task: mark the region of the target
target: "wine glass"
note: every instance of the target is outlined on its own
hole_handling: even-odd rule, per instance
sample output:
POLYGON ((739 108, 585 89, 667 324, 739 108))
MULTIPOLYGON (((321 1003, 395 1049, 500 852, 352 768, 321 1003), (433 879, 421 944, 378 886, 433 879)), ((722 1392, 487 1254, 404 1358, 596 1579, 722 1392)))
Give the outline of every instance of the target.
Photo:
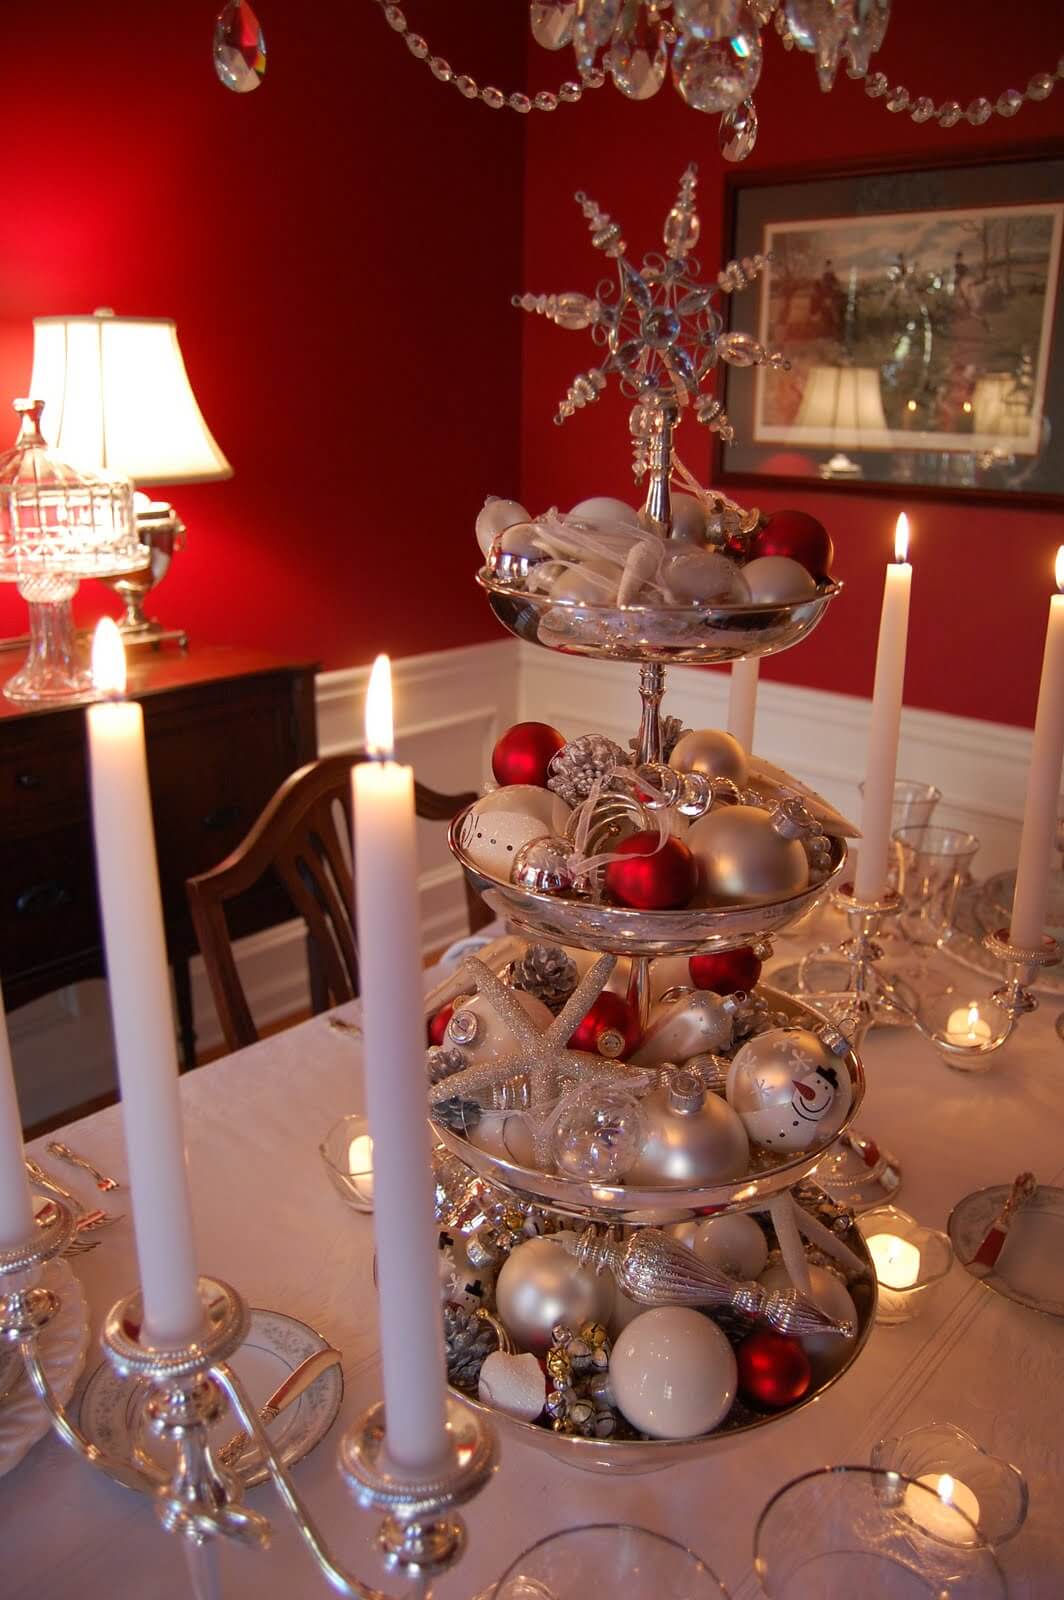
POLYGON ((706 1564, 688 1548, 663 1535, 641 1527, 625 1524, 590 1524, 553 1533, 530 1546, 479 1600, 584 1600, 595 1594, 624 1596, 624 1600, 728 1600, 727 1590, 706 1564))

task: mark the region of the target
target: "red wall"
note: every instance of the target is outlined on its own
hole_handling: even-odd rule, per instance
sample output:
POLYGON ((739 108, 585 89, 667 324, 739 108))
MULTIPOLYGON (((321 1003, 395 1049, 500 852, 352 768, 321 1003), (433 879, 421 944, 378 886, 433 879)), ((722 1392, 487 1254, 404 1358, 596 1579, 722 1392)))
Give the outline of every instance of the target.
MULTIPOLYGON (((151 607, 162 619, 187 624, 195 639, 265 645, 339 667, 366 660, 381 648, 401 655, 493 636, 493 622, 469 575, 476 562, 471 522, 487 490, 511 492, 518 480, 520 327, 508 297, 520 280, 523 119, 466 103, 412 57, 367 0, 259 1, 270 57, 265 83, 240 97, 218 84, 209 58, 213 20, 222 0, 49 0, 48 5, 5 5, 0 80, 6 186, 0 213, 0 398, 23 393, 29 380, 32 316, 112 306, 120 313, 174 316, 201 409, 236 471, 230 482, 174 489, 172 497, 189 528, 189 542, 151 607)), ((414 1, 407 10, 437 48, 483 80, 519 87, 525 66, 521 8, 494 22, 489 41, 475 39, 484 7, 440 8, 414 1)), ((80 622, 117 605, 101 585, 85 584, 74 606, 80 622)), ((14 591, 0 593, 0 634, 24 631, 26 611, 14 591)), ((0 423, 0 449, 14 433, 14 416, 0 423)))
MULTIPOLYGON (((1055 549, 1064 539, 1064 519, 1058 514, 924 501, 916 494, 906 505, 914 524, 914 586, 906 699, 911 705, 1017 724, 1032 722, 1055 549)), ((717 119, 691 111, 667 84, 651 102, 629 104, 608 86, 575 107, 530 119, 526 155, 525 287, 536 292, 592 288, 608 264, 591 246, 572 192, 583 187, 622 224, 633 256, 659 247, 662 222, 686 162, 699 162, 703 265, 714 270, 721 260, 722 161, 717 152, 717 119)), ((1025 105, 1013 120, 945 130, 891 114, 842 74, 831 96, 820 94, 810 57, 784 53, 774 35, 766 37, 758 146, 744 168, 789 168, 864 157, 980 153, 1064 136, 1064 83, 1047 102, 1025 105)), ((1059 6, 1048 0, 1015 0, 1016 26, 1003 26, 999 0, 896 0, 886 43, 873 64, 913 93, 961 101, 1024 86, 1035 71, 1052 70, 1060 53, 1059 6)), ((541 318, 525 320, 522 498, 535 511, 605 492, 638 502, 630 471, 626 404, 612 387, 598 403, 557 429, 552 415, 572 376, 595 355, 587 336, 554 329, 541 318)), ((765 677, 855 694, 870 694, 882 580, 899 503, 811 487, 800 492, 740 489, 737 497, 767 509, 795 503, 821 517, 833 534, 844 592, 809 642, 762 665, 765 677)), ((557 82, 570 63, 534 51, 534 87, 557 82)), ((707 458, 692 422, 682 427, 679 446, 691 466, 707 458)), ((1063 419, 1057 417, 1054 448, 1060 451, 1063 419)))

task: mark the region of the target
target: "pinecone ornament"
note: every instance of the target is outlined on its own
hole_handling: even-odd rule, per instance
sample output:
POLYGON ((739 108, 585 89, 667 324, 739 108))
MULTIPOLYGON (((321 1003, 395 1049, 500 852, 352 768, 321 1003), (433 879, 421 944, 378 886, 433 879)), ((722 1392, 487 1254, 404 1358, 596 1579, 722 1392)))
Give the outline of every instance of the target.
POLYGON ((428 1049, 426 1056, 426 1067, 430 1085, 435 1085, 468 1065, 468 1060, 464 1052, 458 1047, 434 1046, 428 1049))
POLYGON ((529 993, 544 1002, 555 1015, 559 1013, 575 989, 578 979, 576 964, 560 947, 538 944, 528 947, 522 957, 513 964, 511 971, 511 986, 529 993))
POLYGON ((630 757, 613 741, 601 735, 590 734, 569 742, 551 759, 547 787, 573 807, 579 805, 588 795, 597 780, 606 778, 619 766, 630 765, 630 757))
MULTIPOLYGON (((667 763, 676 745, 683 736, 692 731, 684 727, 681 718, 666 714, 660 721, 661 733, 661 762, 667 763)), ((637 735, 628 741, 633 754, 631 759, 637 758, 639 751, 639 740, 637 735)))
POLYGON ((455 1132, 464 1134, 474 1130, 478 1125, 482 1116, 482 1109, 476 1102, 459 1097, 454 1098, 437 1103, 431 1107, 431 1115, 433 1120, 455 1132))
POLYGON ((476 1395, 482 1362, 498 1347, 498 1339, 491 1323, 477 1317, 474 1313, 458 1305, 446 1304, 443 1309, 447 1373, 449 1382, 454 1386, 476 1395))

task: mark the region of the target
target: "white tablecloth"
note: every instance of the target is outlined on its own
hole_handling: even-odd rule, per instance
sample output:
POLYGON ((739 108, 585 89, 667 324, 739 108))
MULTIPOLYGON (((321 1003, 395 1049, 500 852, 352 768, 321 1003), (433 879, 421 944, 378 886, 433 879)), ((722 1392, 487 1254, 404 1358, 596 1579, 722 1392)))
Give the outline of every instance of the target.
MULTIPOLYGON (((1061 1409, 1064 1398, 1064 1325, 987 1292, 956 1264, 919 1319, 901 1327, 878 1327, 850 1373, 816 1403, 757 1434, 714 1444, 699 1461, 650 1476, 619 1478, 582 1473, 504 1439, 502 1470, 469 1512, 468 1557, 439 1585, 440 1600, 466 1600, 542 1533, 588 1520, 634 1520, 692 1544, 720 1574, 737 1600, 761 1595, 752 1570, 752 1538, 758 1510, 786 1479, 820 1464, 867 1461, 875 1440, 931 1420, 953 1422, 1025 1470, 1032 1506, 1024 1530, 1000 1552, 1015 1600, 1064 1594, 1061 1409)), ((370 1581, 383 1581, 371 1543, 375 1521, 354 1507, 334 1468, 339 1433, 377 1393, 371 1219, 350 1212, 328 1182, 318 1156, 318 1142, 337 1117, 360 1106, 359 1046, 318 1018, 189 1075, 182 1082, 202 1269, 235 1283, 252 1304, 284 1310, 319 1329, 344 1352, 345 1400, 327 1441, 295 1469, 296 1480, 336 1549, 370 1581)), ((1063 1181, 1064 1048, 1052 1029, 1058 1005, 1048 998, 983 1077, 946 1069, 932 1048, 907 1031, 874 1033, 864 1049, 870 1089, 859 1121, 903 1161, 901 1204, 923 1222, 940 1228, 960 1196, 1031 1167, 1044 1184, 1063 1181)), ((149 1504, 90 1470, 49 1436, 0 1485, 0 1592, 9 1600, 169 1599, 189 1594, 177 1541, 159 1531, 149 1504)), ((226 1597, 290 1600, 330 1594, 266 1486, 250 1492, 250 1503, 274 1518, 274 1543, 265 1555, 226 1547, 220 1559, 226 1597)), ((135 1277, 129 1220, 108 1231, 100 1248, 75 1262, 96 1323, 135 1277)), ((118 1176, 125 1171, 119 1112, 110 1108, 68 1129, 69 1142, 118 1176)), ((96 1191, 74 1182, 87 1200, 96 1191)))

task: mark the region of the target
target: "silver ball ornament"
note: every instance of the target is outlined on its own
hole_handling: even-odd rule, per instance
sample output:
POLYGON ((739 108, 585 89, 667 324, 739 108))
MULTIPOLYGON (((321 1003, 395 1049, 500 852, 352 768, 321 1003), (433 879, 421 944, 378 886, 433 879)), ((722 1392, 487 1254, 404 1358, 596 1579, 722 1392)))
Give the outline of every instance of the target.
POLYGON ((806 567, 792 558, 783 556, 763 556, 749 562, 741 569, 748 586, 751 600, 754 604, 791 603, 813 596, 816 592, 816 584, 806 567))
POLYGON ((608 1323, 614 1296, 613 1276, 608 1272, 597 1273, 576 1260, 557 1240, 565 1238, 575 1241, 575 1234, 537 1237, 519 1245, 510 1254, 499 1273, 496 1288, 496 1311, 505 1328, 523 1349, 542 1355, 550 1349, 553 1330, 558 1324, 576 1328, 586 1321, 608 1323))
POLYGON ((669 537, 674 541, 683 541, 696 545, 703 545, 706 537, 706 512, 701 502, 695 497, 682 491, 673 491, 670 500, 670 518, 669 537))
POLYGON ((634 1066, 643 1067, 683 1062, 696 1055, 719 1052, 731 1045, 734 1017, 739 1004, 732 996, 722 997, 711 992, 683 989, 671 999, 668 990, 653 1010, 640 1047, 630 1058, 634 1066))
POLYGON ((755 905, 785 899, 804 890, 810 881, 808 860, 800 839, 786 836, 779 831, 770 812, 752 805, 723 806, 692 823, 686 842, 698 861, 701 887, 706 903, 755 905))
POLYGON ((533 892, 549 894, 565 894, 574 887, 575 875, 570 863, 572 848, 566 839, 550 836, 530 839, 519 848, 514 856, 510 877, 514 885, 533 892))
POLYGON ((746 785, 748 773, 747 756, 740 742, 727 732, 715 729, 700 729, 690 731, 682 736, 673 749, 668 764, 678 771, 731 780, 740 788, 746 785))
POLYGON ((695 1075, 676 1071, 668 1082, 640 1102, 647 1130, 638 1156, 627 1172, 627 1182, 632 1185, 682 1184, 691 1187, 742 1177, 749 1169, 749 1142, 741 1120, 723 1099, 707 1093, 695 1075))
MULTIPOLYGON (((500 1061, 519 1052, 520 1046, 510 1029, 498 1016, 484 996, 476 995, 457 1000, 444 1034, 445 1048, 461 1047, 467 1066, 500 1061)), ((538 1029, 545 1030, 552 1020, 552 1015, 545 1003, 527 992, 514 990, 514 998, 538 1029)))
POLYGON ((845 1062, 834 1056, 814 1033, 797 1025, 762 1032, 744 1044, 733 1059, 726 1090, 727 1100, 741 1118, 752 1143, 773 1151, 798 1152, 826 1143, 835 1135, 848 1113, 853 1093, 845 1062))
POLYGON ((631 1425, 654 1438, 689 1438, 705 1433, 717 1426, 728 1413, 735 1396, 737 1380, 736 1361, 731 1346, 716 1324, 699 1312, 685 1307, 658 1307, 636 1316, 618 1335, 609 1362, 610 1391, 617 1407, 631 1425))

